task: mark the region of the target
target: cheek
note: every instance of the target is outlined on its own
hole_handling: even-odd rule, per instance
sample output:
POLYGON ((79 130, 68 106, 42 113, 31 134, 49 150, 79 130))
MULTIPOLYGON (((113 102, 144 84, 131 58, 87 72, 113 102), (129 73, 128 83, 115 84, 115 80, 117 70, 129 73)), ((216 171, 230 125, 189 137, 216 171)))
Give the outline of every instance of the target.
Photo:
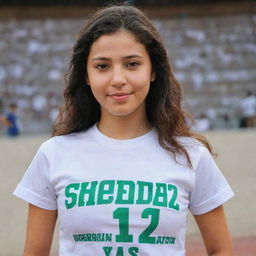
POLYGON ((87 72, 89 84, 93 87, 93 86, 97 87, 101 84, 104 84, 104 81, 106 81, 106 74, 99 73, 98 70, 92 67, 87 67, 87 72))
POLYGON ((130 78, 130 82, 133 86, 136 91, 143 93, 144 93, 148 92, 150 85, 150 76, 147 75, 143 76, 139 75, 135 75, 130 78))
POLYGON ((101 98, 103 97, 106 92, 105 91, 104 83, 104 79, 102 79, 102 77, 96 75, 92 76, 91 77, 88 73, 89 83, 90 88, 91 86, 91 90, 96 99, 101 98))
POLYGON ((98 102, 101 102, 104 96, 104 94, 101 88, 97 86, 93 85, 95 86, 91 86, 91 90, 94 96, 98 102))
POLYGON ((91 87, 95 87, 95 88, 99 87, 100 83, 101 85, 103 81, 102 76, 101 76, 96 73, 92 72, 88 72, 88 77, 89 83, 91 87))
POLYGON ((130 77, 130 78, 135 84, 136 80, 138 84, 141 84, 141 86, 146 85, 148 85, 150 83, 151 77, 151 72, 149 68, 145 68, 145 69, 138 70, 138 72, 134 72, 130 77))

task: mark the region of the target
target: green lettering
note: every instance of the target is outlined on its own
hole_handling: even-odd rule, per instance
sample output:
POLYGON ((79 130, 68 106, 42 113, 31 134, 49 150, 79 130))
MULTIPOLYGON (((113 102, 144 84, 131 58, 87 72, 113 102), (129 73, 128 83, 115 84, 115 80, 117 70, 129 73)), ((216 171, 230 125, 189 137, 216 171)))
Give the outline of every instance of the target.
POLYGON ((92 241, 92 237, 91 234, 86 234, 87 241, 92 241))
POLYGON ((155 244, 155 242, 156 238, 150 236, 154 231, 157 228, 159 221, 160 210, 158 209, 150 208, 146 208, 142 213, 142 218, 147 218, 151 217, 151 219, 150 223, 146 229, 139 235, 139 243, 142 243, 155 244))
POLYGON ((170 237, 170 242, 168 243, 173 244, 174 244, 176 239, 175 237, 170 237))
POLYGON ((117 193, 117 197, 115 203, 118 204, 132 204, 134 203, 134 199, 135 185, 133 181, 117 181, 118 187, 117 193), (124 197, 126 194, 127 199, 124 199, 124 197))
POLYGON ((75 192, 70 191, 73 190, 79 190, 80 184, 81 183, 73 183, 68 185, 67 185, 65 189, 65 194, 66 198, 71 198, 71 199, 70 203, 69 200, 65 200, 65 205, 67 209, 71 209, 72 208, 76 205, 77 201, 77 193, 75 192))
POLYGON ((123 247, 118 247, 117 251, 116 256, 124 256, 123 251, 123 247))
POLYGON ((116 242, 133 242, 133 235, 129 234, 129 208, 117 208, 113 213, 113 218, 119 220, 119 233, 120 234, 116 235, 116 242))
POLYGON ((158 206, 167 207, 167 185, 163 183, 156 183, 156 190, 154 200, 153 199, 153 204, 154 206, 158 206))
POLYGON ((85 195, 88 194, 88 198, 86 204, 86 206, 93 205, 95 205, 95 199, 94 201, 96 187, 98 182, 99 181, 95 181, 91 182, 85 182, 81 183, 81 188, 79 196, 78 206, 80 207, 85 205, 85 195), (90 188, 87 188, 89 184, 91 185, 90 188))
POLYGON ((107 233, 106 236, 106 241, 112 241, 112 234, 111 233, 107 233))
POLYGON ((153 193, 153 183, 151 182, 145 182, 139 181, 137 182, 138 186, 138 197, 136 201, 136 204, 148 204, 152 201, 153 193))
POLYGON ((164 237, 158 236, 156 240, 156 244, 163 244, 164 242, 164 237))
POLYGON ((99 187, 98 195, 97 204, 108 204, 112 203, 113 199, 114 188, 115 182, 114 180, 105 180, 100 182, 99 187), (110 196, 111 195, 113 196, 110 196))
POLYGON ((105 251, 105 256, 110 256, 111 250, 112 252, 112 247, 103 247, 104 253, 105 251))
POLYGON ((92 237, 92 241, 97 241, 96 233, 95 235, 93 232, 92 237))
POLYGON ((128 253, 132 256, 137 256, 137 254, 139 251, 140 250, 136 247, 131 247, 128 249, 128 253))
POLYGON ((88 237, 87 238, 87 234, 83 234, 83 241, 87 241, 88 237))
POLYGON ((78 240, 78 236, 77 235, 73 235, 74 240, 77 242, 78 240))
POLYGON ((170 201, 168 207, 176 210, 179 211, 179 204, 175 201, 177 200, 178 192, 177 187, 171 184, 168 184, 168 191, 173 191, 173 193, 170 201))

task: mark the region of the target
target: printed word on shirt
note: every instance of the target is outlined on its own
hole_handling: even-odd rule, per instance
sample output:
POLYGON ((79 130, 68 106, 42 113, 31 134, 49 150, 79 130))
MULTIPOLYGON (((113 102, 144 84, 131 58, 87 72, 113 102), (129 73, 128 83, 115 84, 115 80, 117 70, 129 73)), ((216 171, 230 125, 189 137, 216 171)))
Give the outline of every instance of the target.
MULTIPOLYGON (((151 235, 157 228, 160 216, 160 209, 154 207, 163 207, 172 209, 175 211, 179 211, 179 205, 177 202, 178 192, 178 188, 172 184, 147 182, 145 181, 137 181, 137 182, 126 180, 104 180, 100 181, 96 181, 68 184, 65 188, 65 204, 67 211, 75 207, 88 207, 96 205, 114 204, 119 206, 132 205, 146 205, 151 206, 142 210, 140 218, 145 219, 149 219, 149 223, 141 233, 139 234, 137 243, 141 244, 174 244, 176 237, 158 236, 153 236, 151 235)), ((112 212, 112 217, 119 225, 119 233, 115 237, 110 233, 102 233, 74 234, 73 237, 74 241, 79 242, 105 242, 134 243, 134 236, 129 231, 129 215, 130 211, 129 207, 118 207, 112 212)), ((132 247, 128 248, 128 252, 124 252, 124 248, 120 246, 116 248, 114 253, 112 246, 105 246, 103 249, 106 256, 117 255, 138 255, 139 251, 139 247, 132 247)))

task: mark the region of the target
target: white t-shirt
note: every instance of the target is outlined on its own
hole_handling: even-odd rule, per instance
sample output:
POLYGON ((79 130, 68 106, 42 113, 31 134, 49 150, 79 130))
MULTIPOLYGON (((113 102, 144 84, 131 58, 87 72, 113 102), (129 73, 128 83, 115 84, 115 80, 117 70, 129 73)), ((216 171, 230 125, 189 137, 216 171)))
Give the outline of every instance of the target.
POLYGON ((117 140, 106 136, 99 131, 95 124, 88 131, 55 137, 42 144, 20 183, 15 190, 14 194, 32 204, 48 210, 58 210, 60 226, 60 243, 59 256, 103 256, 124 255, 157 256, 161 255, 176 256, 185 256, 185 236, 188 210, 196 215, 205 213, 221 205, 233 196, 232 190, 219 170, 207 149, 194 139, 182 137, 180 141, 187 148, 193 164, 193 169, 187 167, 185 158, 181 155, 177 157, 177 164, 170 153, 159 145, 156 131, 153 129, 145 135, 127 140, 117 140))

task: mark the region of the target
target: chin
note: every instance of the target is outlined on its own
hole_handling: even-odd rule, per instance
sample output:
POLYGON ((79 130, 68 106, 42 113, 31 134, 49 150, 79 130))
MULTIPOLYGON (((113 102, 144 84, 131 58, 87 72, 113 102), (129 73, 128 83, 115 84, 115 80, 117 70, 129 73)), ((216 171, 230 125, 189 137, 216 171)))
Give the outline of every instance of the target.
POLYGON ((119 117, 123 117, 131 115, 133 112, 125 111, 120 111, 118 112, 111 112, 109 113, 113 116, 119 117))
POLYGON ((124 117, 130 115, 130 113, 111 113, 111 115, 118 117, 124 117))

